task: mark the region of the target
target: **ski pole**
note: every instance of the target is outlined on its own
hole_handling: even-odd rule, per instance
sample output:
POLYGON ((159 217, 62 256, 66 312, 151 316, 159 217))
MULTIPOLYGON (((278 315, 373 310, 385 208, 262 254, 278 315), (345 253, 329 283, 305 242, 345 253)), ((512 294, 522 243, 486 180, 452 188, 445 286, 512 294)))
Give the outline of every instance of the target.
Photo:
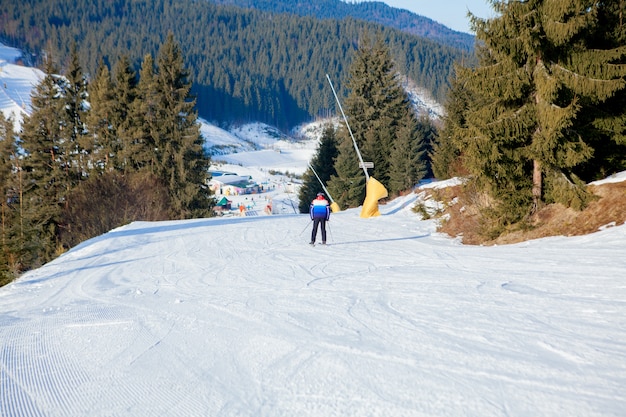
POLYGON ((330 222, 329 221, 327 222, 329 234, 330 235, 330 239, 333 243, 334 241, 331 228, 330 226, 330 222))
POLYGON ((301 236, 304 232, 309 226, 308 222, 304 229, 300 232, 299 236, 301 236))
POLYGON ((370 181, 369 180, 369 175, 366 168, 364 163, 356 141, 353 134, 348 122, 347 118, 344 112, 336 92, 328 74, 326 74, 329 83, 334 96, 336 100, 340 110, 342 114, 348 130, 352 139, 354 147, 361 165, 360 165, 363 169, 366 178, 366 182, 370 181))
POLYGON ((337 203, 335 202, 325 186, 315 170, 310 163, 308 165, 310 169, 311 169, 315 176, 318 180, 321 186, 325 192, 328 197, 329 197, 332 204, 330 205, 332 212, 336 212, 340 211, 340 209, 337 203))

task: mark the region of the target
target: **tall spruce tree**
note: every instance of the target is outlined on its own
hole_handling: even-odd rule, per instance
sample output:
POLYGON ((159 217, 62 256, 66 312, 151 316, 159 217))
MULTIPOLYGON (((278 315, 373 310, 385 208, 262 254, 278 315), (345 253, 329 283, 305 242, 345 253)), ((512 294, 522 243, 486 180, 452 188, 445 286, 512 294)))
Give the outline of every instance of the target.
POLYGON ((179 47, 174 40, 173 34, 170 32, 160 49, 157 61, 157 77, 160 96, 160 107, 157 111, 159 119, 158 131, 154 137, 157 157, 157 174, 164 182, 169 189, 175 217, 181 218, 202 217, 210 215, 213 204, 207 184, 208 178, 209 157, 205 154, 202 139, 195 109, 195 102, 190 95, 191 83, 188 70, 184 67, 183 57, 179 47))
POLYGON ((315 197, 317 193, 323 191, 320 181, 326 186, 332 176, 336 174, 334 164, 338 154, 337 145, 337 140, 335 128, 332 123, 327 123, 324 127, 318 148, 310 163, 310 167, 304 172, 302 180, 302 185, 299 192, 299 211, 302 213, 308 213, 310 203, 315 197), (320 177, 318 179, 315 174, 320 177), (312 167, 315 172, 310 168, 312 167))
POLYGON ((65 116, 65 101, 63 97, 63 80, 58 75, 52 59, 48 57, 45 63, 45 76, 35 87, 31 95, 31 114, 23 118, 20 144, 26 155, 23 162, 24 181, 23 194, 23 228, 28 256, 24 261, 26 265, 37 266, 52 259, 57 250, 59 221, 71 180, 68 176, 71 162, 68 155, 63 153, 67 149, 62 130, 62 122, 65 116))
POLYGON ((0 111, 0 286, 4 285, 14 279, 16 267, 21 241, 19 233, 19 211, 15 209, 19 203, 18 182, 16 178, 19 173, 18 168, 16 136, 12 119, 6 119, 0 111))
MULTIPOLYGON (((393 181, 395 187, 404 187, 400 184, 419 178, 420 160, 424 155, 414 143, 417 138, 408 137, 416 122, 416 117, 406 93, 401 86, 397 70, 388 50, 379 35, 373 42, 366 32, 361 38, 360 44, 349 70, 347 86, 349 93, 346 99, 346 112, 354 139, 364 160, 374 162, 374 167, 371 174, 384 185, 393 181), (392 178, 393 175, 400 175, 400 166, 407 167, 416 162, 408 178, 402 171, 403 178, 392 178)), ((365 189, 349 189, 345 187, 364 187, 365 178, 359 179, 359 174, 363 177, 353 142, 346 129, 341 129, 339 151, 336 166, 337 175, 331 181, 331 187, 338 192, 340 203, 352 207, 360 205, 365 194, 365 189)))
MULTIPOLYGON (((138 101, 138 85, 137 76, 127 56, 123 54, 117 62, 113 71, 113 87, 114 105, 111 117, 111 127, 113 131, 112 141, 107 147, 113 158, 112 164, 114 168, 124 173, 135 172, 139 169, 140 162, 137 161, 141 154, 136 132, 143 121, 141 114, 134 111, 138 101)), ((151 58, 150 61, 150 78, 153 73, 153 63, 151 58)))
POLYGON ((362 170, 359 166, 359 160, 351 138, 346 127, 342 125, 337 133, 338 142, 337 155, 334 166, 336 173, 330 177, 327 187, 329 192, 333 197, 336 203, 343 208, 358 207, 363 201, 365 197, 366 185, 366 179, 362 170))
POLYGON ((139 77, 134 94, 134 99, 129 105, 129 113, 132 120, 132 126, 125 127, 123 156, 125 172, 146 171, 158 176, 157 171, 157 155, 159 151, 157 147, 157 138, 159 130, 160 109, 162 105, 161 95, 155 72, 155 65, 152 55, 147 54, 142 61, 139 77))
POLYGON ((86 119, 93 145, 93 150, 91 154, 90 163, 95 169, 102 172, 111 170, 115 167, 114 162, 118 149, 116 137, 116 130, 113 125, 113 121, 115 110, 116 99, 114 93, 114 87, 108 66, 101 62, 95 77, 88 87, 90 106, 86 119))
POLYGON ((438 133, 438 123, 434 122, 428 115, 423 114, 417 117, 417 137, 420 141, 420 145, 419 149, 421 153, 421 160, 424 164, 425 169, 423 175, 419 178, 420 180, 425 177, 430 178, 434 177, 432 164, 429 155, 432 155, 438 133))
MULTIPOLYGON (((586 116, 583 122, 590 123, 593 127, 593 133, 588 139, 594 150, 594 156, 579 169, 581 177, 588 181, 604 178, 609 175, 626 169, 626 89, 622 89, 613 96, 604 102, 593 105, 581 112, 586 116)), ((590 48, 598 49, 615 48, 626 45, 626 25, 624 21, 626 14, 626 1, 603 2, 598 12, 598 31, 590 41, 590 48)))
POLYGON ((396 133, 397 137, 393 143, 390 154, 390 179, 388 185, 388 189, 391 194, 398 194, 401 192, 410 190, 427 174, 427 165, 424 159, 426 153, 425 142, 430 139, 432 131, 429 127, 431 126, 427 119, 422 119, 419 124, 412 112, 407 112, 401 125, 396 133))
POLYGON ((590 126, 581 126, 579 115, 587 104, 603 102, 624 87, 624 67, 614 65, 624 53, 624 48, 589 49, 589 40, 597 27, 598 1, 547 0, 495 1, 491 2, 499 17, 487 20, 472 17, 473 28, 483 45, 480 65, 474 69, 462 69, 459 75, 466 88, 477 98, 471 105, 465 118, 467 125, 457 133, 462 141, 466 166, 476 181, 498 202, 490 208, 502 224, 516 222, 535 209, 545 200, 562 202, 571 206, 582 206, 586 199, 584 184, 575 177, 575 168, 589 159, 594 152, 581 132, 590 126))
POLYGON ((79 61, 79 57, 76 44, 72 43, 69 65, 65 73, 65 80, 63 91, 63 98, 65 102, 65 112, 63 120, 62 139, 69 162, 66 166, 68 176, 72 178, 71 188, 75 186, 81 179, 85 178, 91 168, 89 158, 93 150, 93 137, 87 134, 86 120, 88 107, 86 103, 88 95, 87 91, 88 83, 79 61))
POLYGON ((442 127, 437 131, 430 157, 431 164, 434 176, 439 179, 447 179, 456 176, 467 176, 468 172, 464 167, 463 158, 464 150, 462 142, 464 135, 463 129, 467 128, 467 123, 466 119, 472 98, 468 90, 458 77, 452 77, 445 105, 445 112, 443 119, 442 127))
POLYGON ((350 92, 346 99, 345 106, 351 128, 360 151, 364 160, 374 162, 374 167, 372 173, 381 183, 388 184, 390 176, 391 151, 399 128, 409 109, 410 104, 407 96, 400 84, 395 66, 388 49, 379 35, 374 41, 370 40, 367 32, 362 37, 359 46, 349 70, 349 78, 347 84, 347 88, 350 92))

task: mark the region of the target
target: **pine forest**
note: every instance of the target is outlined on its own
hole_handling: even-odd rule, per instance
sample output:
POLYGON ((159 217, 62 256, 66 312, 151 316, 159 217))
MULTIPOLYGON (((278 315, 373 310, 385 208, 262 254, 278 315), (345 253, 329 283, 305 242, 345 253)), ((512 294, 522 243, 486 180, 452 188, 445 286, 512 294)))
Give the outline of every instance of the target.
POLYGON ((478 194, 483 194, 481 210, 485 233, 494 237, 514 228, 527 227, 530 216, 546 204, 557 203, 579 210, 583 208, 593 199, 585 184, 626 169, 626 29, 622 17, 626 9, 626 1, 601 2, 586 0, 530 0, 524 1, 492 2, 498 17, 488 20, 473 18, 472 22, 480 45, 477 50, 479 62, 476 67, 458 67, 447 103, 447 115, 432 156, 438 178, 465 174, 478 194))
MULTIPOLYGON (((62 59, 69 57, 71 44, 76 42, 80 61, 87 74, 94 75, 101 60, 110 65, 125 55, 136 70, 145 54, 155 55, 170 31, 185 53, 185 66, 194 69, 192 92, 196 98, 199 116, 210 121, 222 122, 255 120, 286 129, 317 116, 325 116, 335 108, 325 80, 325 73, 337 81, 337 88, 343 94, 346 71, 358 46, 360 33, 366 29, 373 33, 381 31, 400 72, 431 93, 434 98, 442 101, 447 89, 454 62, 470 58, 467 50, 453 47, 383 25, 347 17, 341 20, 327 19, 214 4, 207 1, 167 0, 101 0, 76 2, 69 0, 7 0, 0 3, 0 37, 7 40, 11 45, 30 52, 38 64, 45 50, 62 59)), ((347 5, 339 0, 333 0, 336 5, 347 5)))

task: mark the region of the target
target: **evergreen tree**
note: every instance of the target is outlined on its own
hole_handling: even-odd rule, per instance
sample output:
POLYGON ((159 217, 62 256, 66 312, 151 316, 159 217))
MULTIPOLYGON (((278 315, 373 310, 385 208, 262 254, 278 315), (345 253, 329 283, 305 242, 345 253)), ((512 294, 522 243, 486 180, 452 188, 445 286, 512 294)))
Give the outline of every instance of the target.
POLYGON ((445 112, 443 119, 442 128, 438 131, 434 140, 433 147, 430 158, 433 174, 437 179, 446 179, 457 176, 467 176, 469 172, 464 168, 463 157, 464 151, 462 141, 464 133, 463 129, 467 128, 466 116, 472 100, 468 90, 463 85, 459 78, 455 77, 451 80, 451 85, 445 105, 445 112))
POLYGON ((203 142, 195 110, 195 101, 190 97, 191 84, 188 71, 184 68, 183 59, 180 48, 174 41, 173 34, 169 33, 167 39, 160 49, 157 64, 158 69, 157 76, 161 102, 157 113, 159 117, 158 133, 154 136, 157 156, 156 174, 163 180, 169 190, 174 210, 174 216, 181 218, 210 216, 212 203, 207 185, 209 160, 203 149, 203 142))
POLYGON ((430 125, 427 120, 422 119, 421 123, 418 123, 415 117, 411 112, 407 112, 401 126, 398 131, 390 153, 390 180, 388 186, 390 194, 397 194, 403 191, 409 191, 424 177, 427 171, 427 167, 424 157, 426 153, 425 144, 431 134, 430 125))
POLYGON ((19 185, 15 175, 19 173, 18 168, 16 136, 12 119, 7 119, 0 111, 0 287, 15 278, 19 250, 20 239, 18 227, 19 223, 19 212, 15 208, 19 202, 19 185))
POLYGON ((389 183, 390 173, 391 150, 399 128, 403 119, 410 110, 408 98, 401 86, 388 49, 384 44, 380 35, 372 45, 366 32, 362 38, 359 48, 350 67, 347 87, 350 92, 346 100, 346 113, 349 117, 349 123, 363 159, 374 163, 372 175, 384 184, 389 183))
POLYGON ((66 167, 68 177, 71 177, 68 192, 82 179, 86 176, 90 169, 88 155, 93 152, 93 138, 87 134, 86 124, 87 112, 87 88, 88 84, 79 61, 77 48, 74 42, 71 51, 69 66, 66 72, 62 96, 65 103, 65 113, 63 119, 62 140, 68 160, 66 167))
POLYGON ((125 171, 149 171, 157 176, 157 155, 159 151, 157 147, 157 136, 159 131, 160 107, 162 102, 160 96, 159 86, 156 78, 154 58, 149 54, 144 57, 140 70, 139 77, 134 94, 135 96, 129 106, 130 117, 133 121, 133 126, 125 127, 123 156, 125 171))
POLYGON ((575 168, 589 159, 594 151, 582 133, 590 127, 582 125, 579 116, 588 104, 603 102, 624 87, 624 67, 612 65, 624 54, 622 48, 590 49, 588 43, 597 25, 598 1, 532 0, 528 1, 492 1, 499 16, 490 20, 471 18, 478 39, 484 43, 480 65, 474 69, 463 69, 458 76, 476 99, 471 105, 465 118, 467 125, 458 134, 462 137, 465 163, 476 182, 494 198, 496 203, 490 208, 501 224, 514 223, 537 207, 544 199, 581 207, 585 202, 584 186, 575 176, 575 168))
POLYGON ((333 197, 336 203, 343 208, 357 207, 362 204, 365 197, 366 185, 366 179, 362 170, 359 166, 359 160, 351 138, 346 127, 341 127, 337 134, 339 144, 337 148, 338 153, 334 166, 336 174, 331 176, 327 187, 329 192, 333 197))
POLYGON ((431 178, 435 175, 433 173, 432 162, 428 155, 432 155, 438 133, 438 129, 433 121, 427 115, 423 114, 417 118, 417 137, 420 138, 421 144, 419 149, 423 152, 422 157, 424 164, 425 171, 420 179, 425 178, 431 178))
POLYGON ((303 183, 299 191, 299 209, 301 213, 308 213, 311 201, 315 198, 317 193, 323 191, 320 181, 326 186, 331 177, 336 174, 334 164, 338 154, 336 133, 335 128, 332 123, 328 123, 324 127, 319 146, 310 163, 315 172, 309 167, 305 172, 302 179, 303 183), (319 180, 316 176, 315 173, 319 176, 319 180))
MULTIPOLYGON (((134 110, 138 102, 138 83, 136 73, 132 67, 129 59, 126 55, 122 55, 114 67, 113 82, 114 87, 113 91, 114 105, 111 120, 111 128, 113 132, 112 141, 108 147, 113 159, 112 166, 125 173, 138 171, 140 163, 137 159, 141 160, 140 151, 136 138, 138 127, 143 123, 142 115, 134 110)), ((153 76, 153 63, 151 58, 146 65, 150 66, 149 78, 153 76)))
POLYGON ((114 93, 114 87, 109 69, 104 63, 100 63, 95 79, 90 83, 88 88, 90 105, 90 109, 87 115, 86 121, 89 129, 93 144, 93 152, 90 159, 91 164, 96 170, 104 171, 111 170, 115 168, 114 160, 118 150, 116 135, 116 130, 113 125, 113 120, 115 112, 116 99, 114 93))
MULTIPOLYGON (((588 132, 588 140, 594 151, 593 157, 576 170, 582 178, 587 181, 602 179, 616 172, 620 172, 626 169, 626 89, 622 89, 613 96, 604 102, 590 106, 580 113, 586 117, 580 122, 584 124, 589 123, 593 126, 593 132, 588 132)), ((590 42, 590 48, 597 49, 615 48, 626 45, 626 26, 623 19, 626 14, 626 1, 603 2, 598 12, 598 31, 590 42)))
POLYGON ((27 265, 37 266, 51 260, 57 250, 57 241, 60 215, 68 192, 70 164, 69 155, 63 153, 66 149, 61 124, 65 116, 65 101, 63 97, 63 79, 57 75, 52 59, 47 58, 45 68, 45 77, 35 86, 31 98, 31 114, 23 119, 21 138, 21 146, 26 154, 23 163, 24 180, 23 195, 23 231, 29 257, 23 262, 27 265))

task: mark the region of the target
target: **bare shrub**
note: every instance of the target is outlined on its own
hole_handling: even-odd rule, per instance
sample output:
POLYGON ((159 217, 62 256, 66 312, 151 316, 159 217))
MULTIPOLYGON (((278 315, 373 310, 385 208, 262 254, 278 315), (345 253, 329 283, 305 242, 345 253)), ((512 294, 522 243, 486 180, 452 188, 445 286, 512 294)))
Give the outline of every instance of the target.
POLYGON ((61 242, 65 248, 72 247, 83 241, 107 232, 115 228, 136 220, 151 221, 165 220, 169 217, 170 207, 167 189, 159 182, 155 176, 148 173, 136 173, 125 175, 115 172, 109 172, 89 179, 81 183, 71 194, 68 208, 64 213, 62 223, 61 242))

